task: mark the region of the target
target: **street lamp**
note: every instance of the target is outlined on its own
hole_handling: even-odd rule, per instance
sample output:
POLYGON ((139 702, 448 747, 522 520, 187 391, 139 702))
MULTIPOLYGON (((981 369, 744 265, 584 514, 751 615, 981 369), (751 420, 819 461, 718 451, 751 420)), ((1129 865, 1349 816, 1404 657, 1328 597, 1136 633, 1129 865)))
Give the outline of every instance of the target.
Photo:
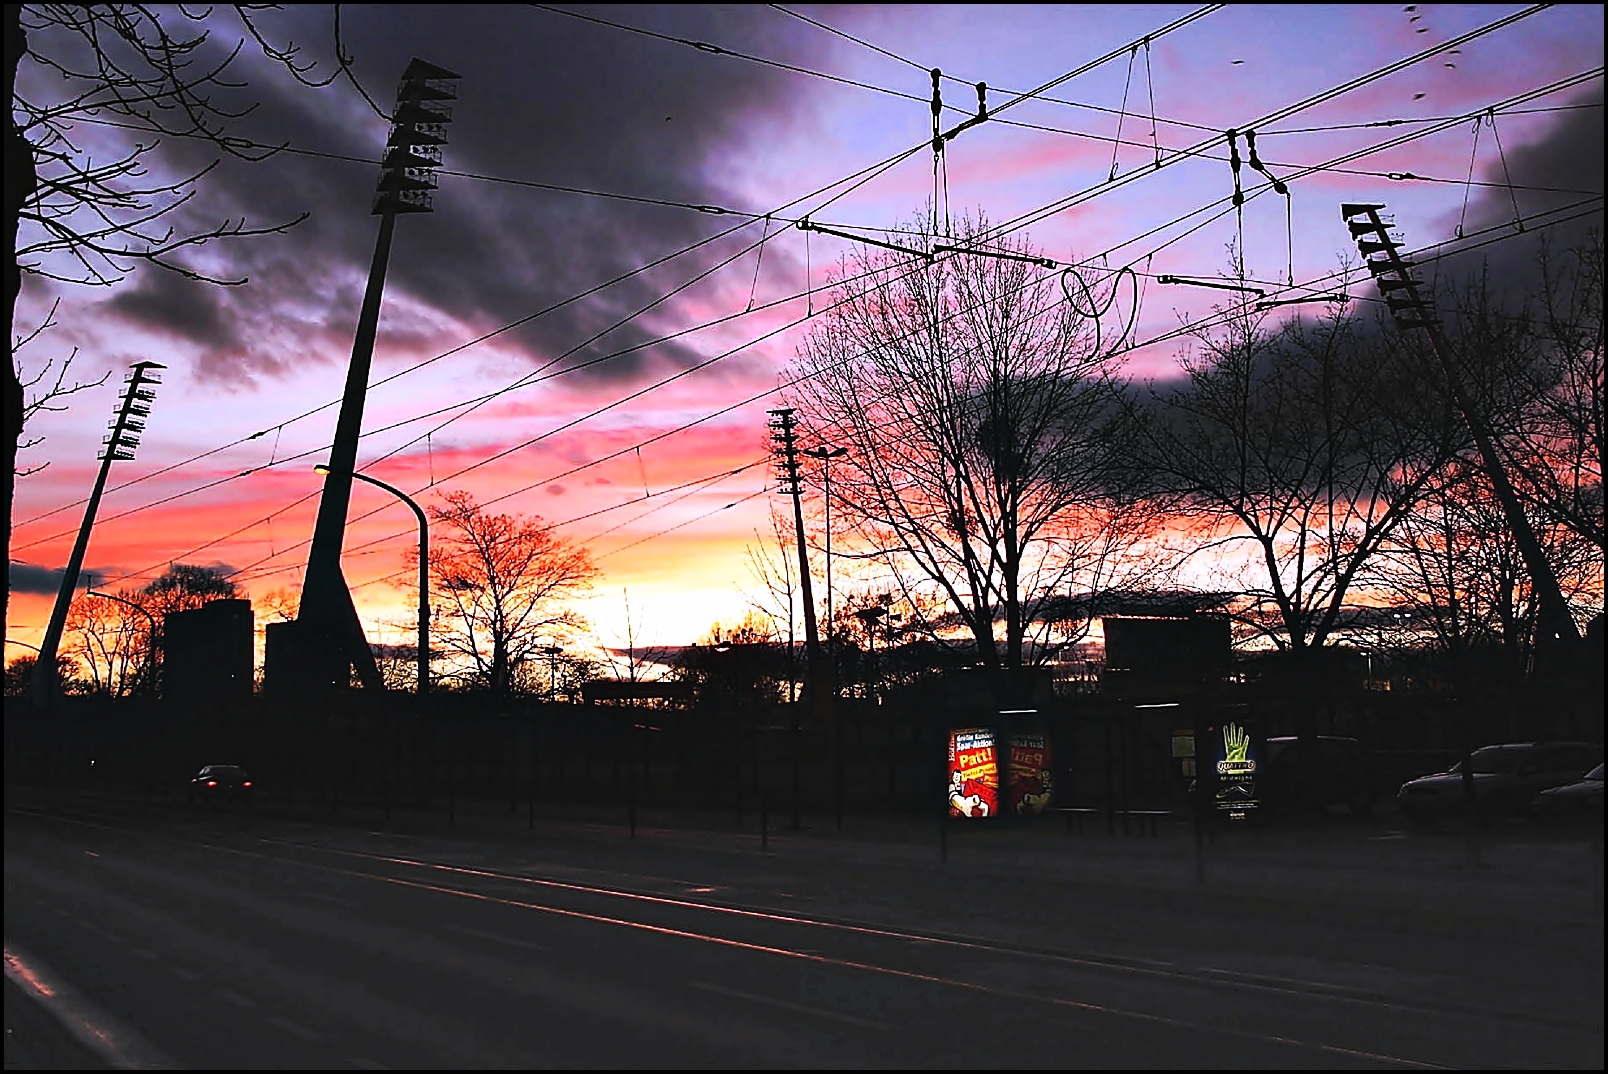
MULTIPOLYGON (((418 552, 419 567, 418 590, 417 667, 417 694, 427 693, 429 677, 429 637, 428 538, 427 517, 423 509, 410 497, 392 485, 364 474, 353 472, 348 476, 380 488, 394 495, 408 505, 417 517, 419 529, 418 552)), ((314 466, 314 473, 326 475, 332 471, 326 463, 314 466)))
POLYGON ((833 587, 831 565, 831 508, 830 485, 830 460, 847 455, 847 447, 831 447, 824 444, 813 449, 802 449, 801 454, 822 460, 825 506, 825 522, 826 528, 825 551, 827 595, 827 609, 828 641, 830 646, 835 639, 835 627, 833 619, 833 587))
POLYGON ((552 702, 556 697, 556 659, 563 651, 562 647, 555 644, 541 648, 540 652, 549 657, 550 665, 550 680, 549 701, 552 702))
POLYGON ((155 617, 146 609, 137 603, 115 595, 95 590, 92 582, 86 589, 86 594, 120 603, 134 609, 144 615, 148 621, 149 639, 145 656, 145 665, 141 678, 141 688, 149 692, 154 687, 154 662, 157 633, 155 617))
MULTIPOLYGON (((887 608, 880 606, 872 606, 859 610, 853 614, 861 621, 867 634, 869 664, 874 666, 875 654, 875 638, 877 622, 887 614, 887 608)), ((868 682, 868 692, 875 699, 875 691, 868 682)), ((866 670, 870 673, 871 667, 866 670)))

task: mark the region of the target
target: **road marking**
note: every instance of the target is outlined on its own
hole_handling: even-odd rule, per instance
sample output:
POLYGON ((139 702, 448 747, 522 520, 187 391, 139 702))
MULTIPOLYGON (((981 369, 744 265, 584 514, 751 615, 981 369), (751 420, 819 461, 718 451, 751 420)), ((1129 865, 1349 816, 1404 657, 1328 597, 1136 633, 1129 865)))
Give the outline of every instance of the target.
POLYGON ((7 941, 4 947, 4 970, 6 978, 39 1004, 44 1011, 113 1069, 178 1069, 177 1064, 135 1032, 112 1017, 30 956, 7 941))
POLYGON ((175 975, 186 981, 193 982, 201 980, 202 974, 183 967, 174 966, 170 967, 170 971, 175 975))
POLYGON ((448 923, 446 928, 451 931, 504 945, 516 946, 537 952, 544 952, 548 950, 546 946, 533 942, 520 940, 480 930, 448 923))
POLYGON ((260 1006, 256 1002, 230 989, 219 989, 218 994, 227 1001, 238 1007, 249 1009, 260 1006))
POLYGON ((323 1039, 321 1035, 295 1022, 280 1016, 271 1016, 266 1020, 271 1024, 305 1041, 316 1042, 323 1039))
POLYGON ((687 981, 688 986, 719 995, 744 1000, 813 1016, 821 1017, 877 1031, 886 1031, 889 1027, 881 1023, 842 1014, 825 1009, 746 992, 698 981, 687 981))

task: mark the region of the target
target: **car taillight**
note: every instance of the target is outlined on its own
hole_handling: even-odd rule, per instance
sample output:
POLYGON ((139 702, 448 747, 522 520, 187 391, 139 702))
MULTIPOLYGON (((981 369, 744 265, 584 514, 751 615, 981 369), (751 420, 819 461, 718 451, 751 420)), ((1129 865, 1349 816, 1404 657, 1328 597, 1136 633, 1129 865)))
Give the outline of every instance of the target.
POLYGON ((217 786, 216 781, 209 780, 205 785, 209 787, 213 787, 217 786))
POLYGON ((251 781, 245 781, 243 784, 244 787, 251 787, 252 785, 251 781))

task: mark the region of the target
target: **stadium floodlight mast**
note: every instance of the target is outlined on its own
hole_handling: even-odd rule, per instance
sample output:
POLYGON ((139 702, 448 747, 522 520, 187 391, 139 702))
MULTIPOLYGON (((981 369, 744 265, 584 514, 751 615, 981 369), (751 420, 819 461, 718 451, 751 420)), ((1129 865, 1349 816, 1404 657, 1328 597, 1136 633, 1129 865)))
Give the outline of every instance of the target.
POLYGON ((140 441, 160 377, 154 371, 167 368, 158 362, 143 361, 133 364, 126 380, 125 392, 117 415, 106 438, 99 471, 62 579, 30 683, 30 701, 38 708, 48 707, 58 694, 60 686, 57 663, 58 651, 72 597, 77 585, 95 519, 113 461, 132 461, 140 441))
POLYGON ((1449 344, 1410 271, 1412 265, 1399 252, 1402 244, 1389 235, 1389 226, 1379 215, 1386 206, 1376 203, 1342 203, 1341 213, 1400 331, 1423 328, 1447 382, 1449 392, 1470 433, 1537 592, 1537 650, 1550 649, 1560 643, 1578 642, 1580 637, 1554 571, 1511 484, 1493 436, 1478 406, 1472 402, 1449 344))
POLYGON ((383 684, 341 568, 340 560, 381 300, 396 217, 400 214, 430 212, 444 143, 459 75, 414 57, 402 74, 372 208, 381 221, 353 346, 343 398, 322 491, 295 629, 295 659, 269 663, 323 685, 346 683, 348 668, 354 668, 365 689, 383 690, 383 684))

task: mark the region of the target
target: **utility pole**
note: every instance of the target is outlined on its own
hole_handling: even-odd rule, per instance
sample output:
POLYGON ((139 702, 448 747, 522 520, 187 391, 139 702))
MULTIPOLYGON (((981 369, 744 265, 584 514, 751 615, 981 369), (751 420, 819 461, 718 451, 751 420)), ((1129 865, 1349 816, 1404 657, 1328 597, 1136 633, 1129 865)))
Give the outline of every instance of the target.
POLYGON ((1341 213, 1400 330, 1424 328, 1448 385, 1449 391, 1471 434, 1538 595, 1537 664, 1541 665, 1540 652, 1581 640, 1555 574, 1507 476, 1491 430, 1465 387, 1449 345, 1409 269, 1413 266, 1399 254, 1401 243, 1391 239, 1380 213, 1385 205, 1342 203, 1341 213))
POLYGON ((381 692, 384 686, 339 564, 382 294, 397 214, 432 212, 431 195, 452 115, 448 102, 456 98, 457 74, 415 58, 403 72, 372 210, 381 220, 356 332, 342 402, 309 553, 300 606, 294 630, 281 635, 293 639, 288 659, 270 660, 270 667, 305 684, 326 688, 346 685, 349 668, 355 668, 364 688, 381 692))
MULTIPOLYGON (((833 707, 827 684, 813 597, 801 505, 802 485, 798 459, 796 411, 793 407, 769 410, 773 441, 778 459, 778 492, 792 496, 807 644, 807 670, 805 690, 819 726, 832 721, 833 707)), ((794 705, 792 723, 792 774, 793 824, 796 830, 800 825, 801 792, 799 705, 794 705)), ((834 794, 837 827, 841 828, 844 778, 841 728, 835 728, 835 761, 834 794)))
POLYGON ((152 371, 167 368, 158 362, 144 361, 133 364, 127 377, 125 393, 117 416, 106 439, 100 468, 66 567, 30 683, 30 700, 36 707, 46 708, 54 701, 59 691, 57 656, 63 630, 112 462, 133 460, 160 378, 152 371))

